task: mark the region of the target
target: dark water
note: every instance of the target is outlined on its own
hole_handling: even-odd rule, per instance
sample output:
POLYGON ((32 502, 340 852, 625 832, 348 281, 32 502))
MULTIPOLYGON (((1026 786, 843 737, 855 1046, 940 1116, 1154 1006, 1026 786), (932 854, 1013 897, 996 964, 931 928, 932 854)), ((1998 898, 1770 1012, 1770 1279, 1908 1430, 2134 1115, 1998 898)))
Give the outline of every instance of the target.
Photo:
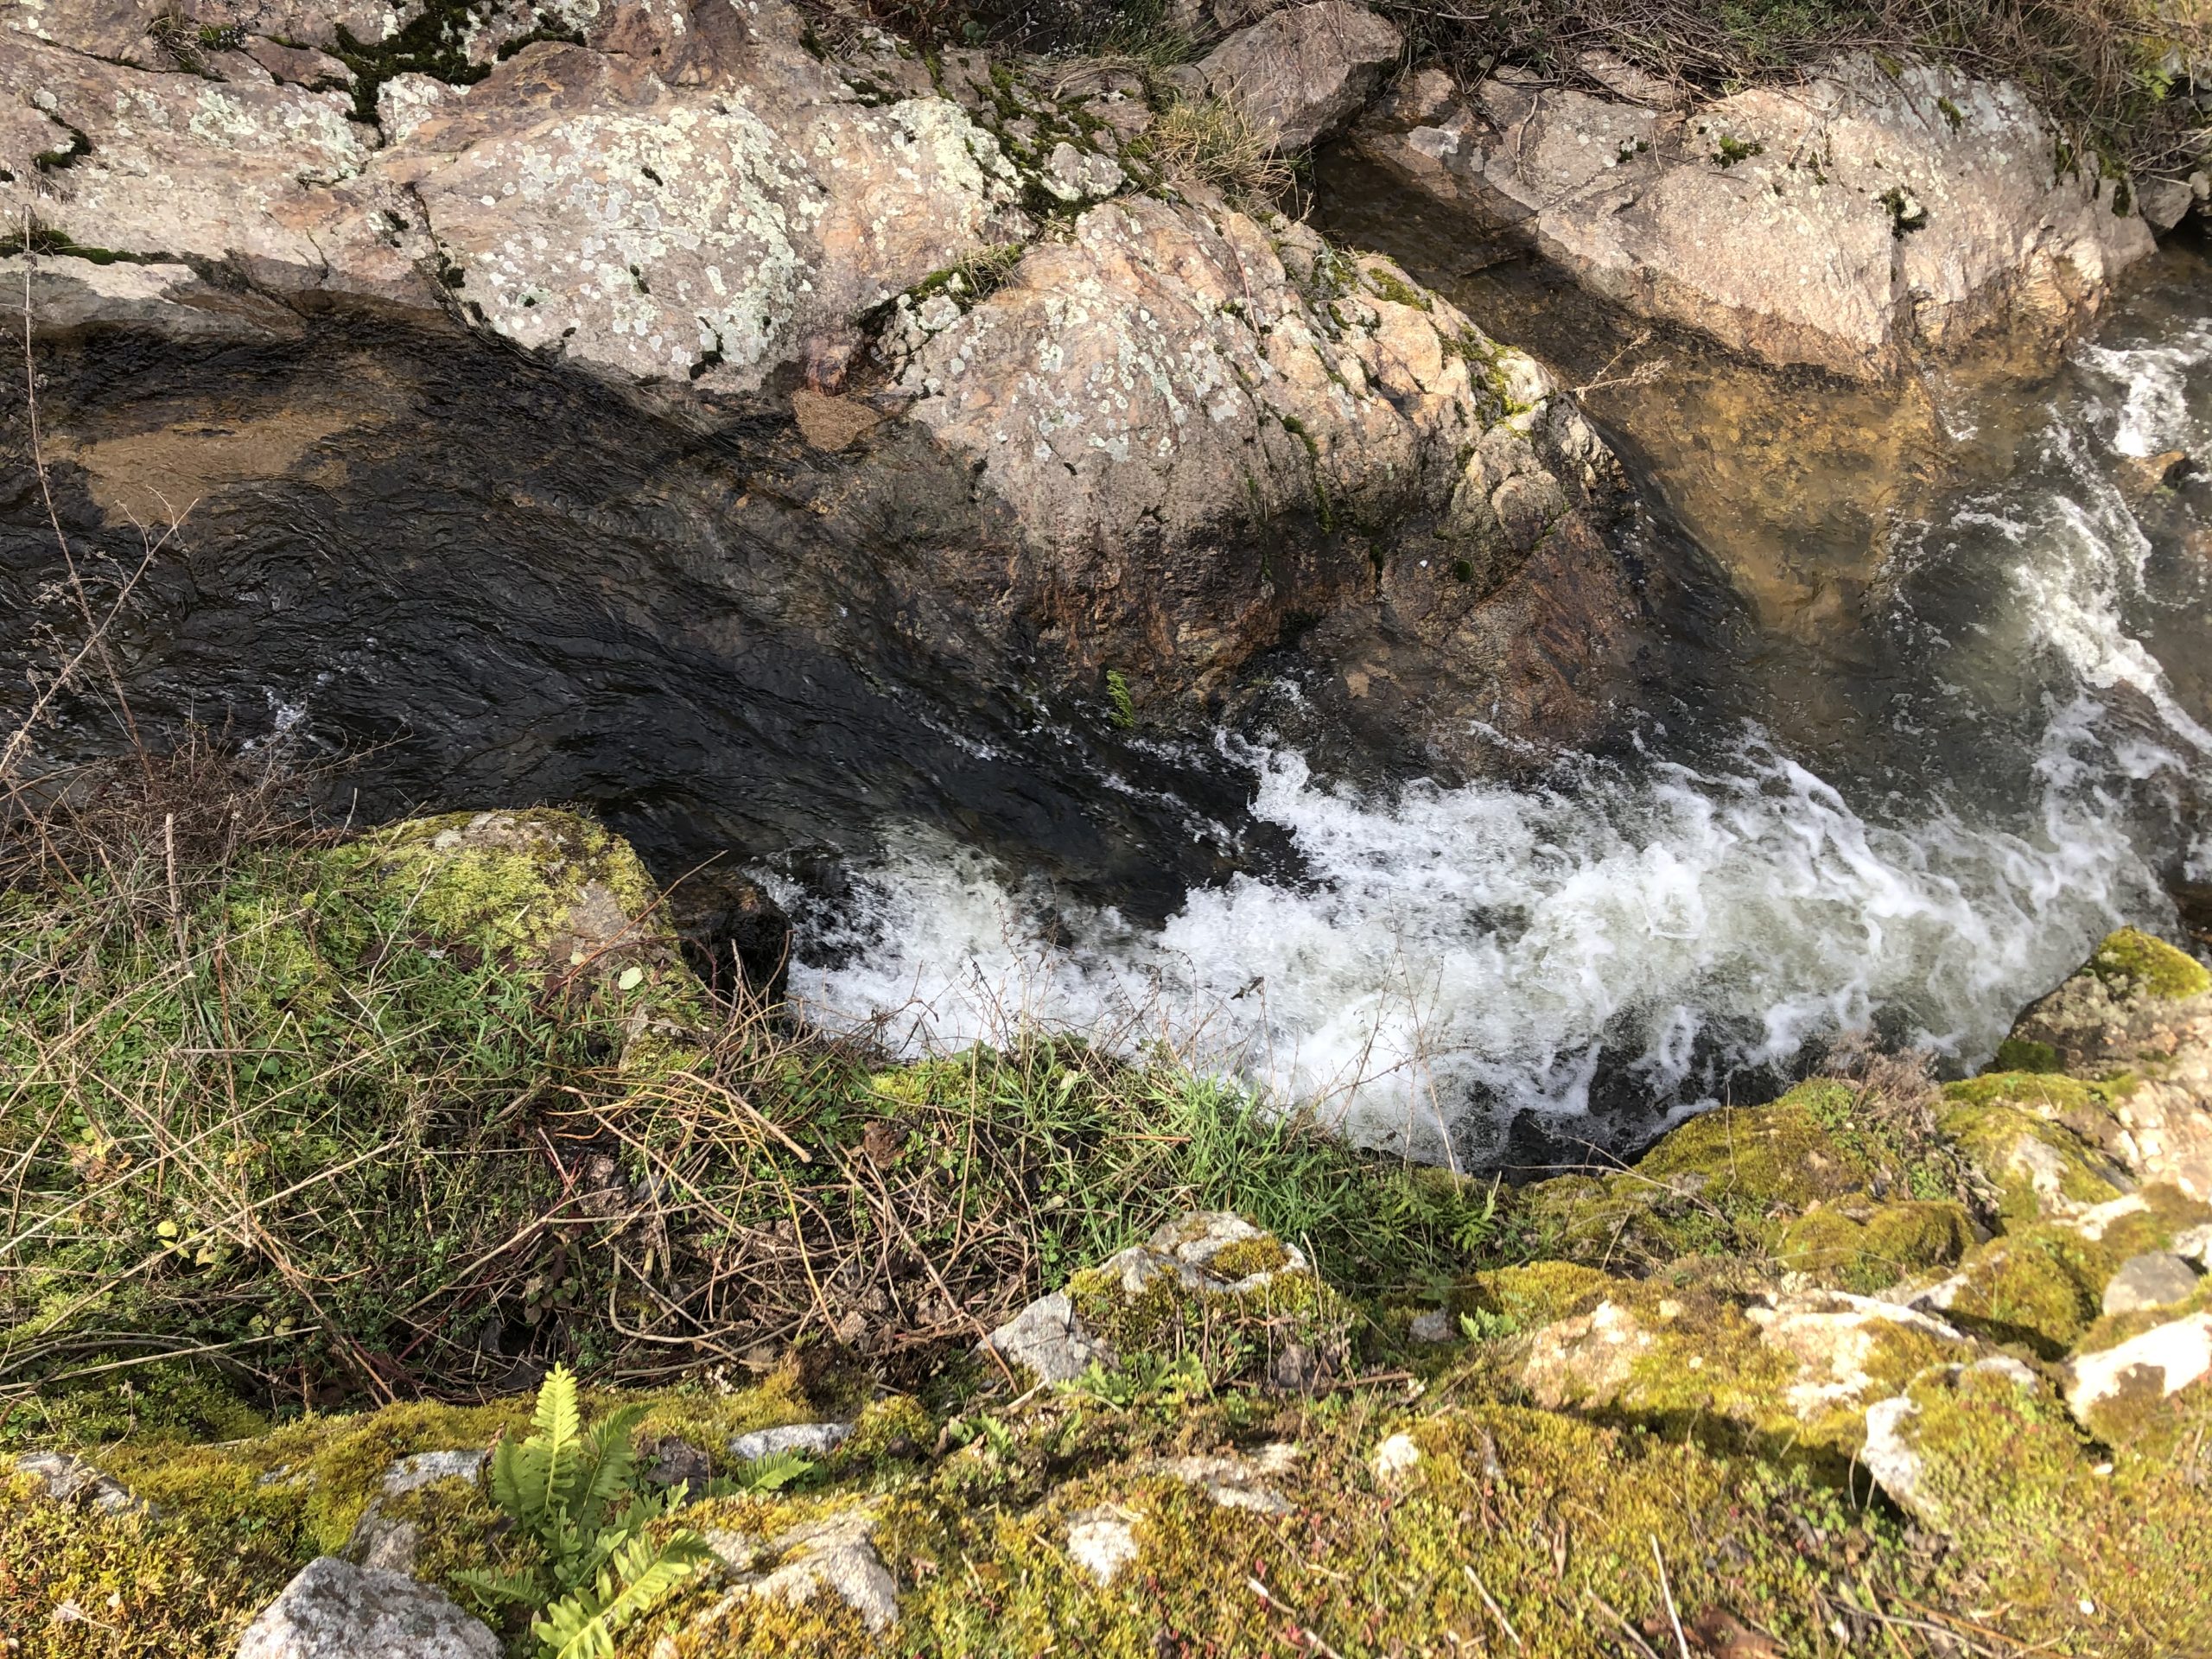
MULTIPOLYGON (((47 354, 45 411, 66 527, 94 577, 136 564, 141 543, 125 521, 194 505, 124 610, 113 644, 131 709, 156 727, 188 717, 349 758, 338 804, 363 816, 537 800, 589 804, 638 841, 664 876, 715 858, 767 874, 803 924, 797 988, 830 1017, 896 1007, 914 1040, 957 1041, 1023 1018, 1061 1020, 1249 1072, 1360 1116, 1363 1132, 1471 1159, 1495 1154, 1505 1124, 1618 1140, 1704 1100, 1769 1090, 1840 1029, 1871 1024, 1969 1064, 2111 924, 2177 926, 2169 889, 2212 879, 2202 824, 2212 718, 2212 496, 2152 486, 2145 458, 2173 447, 2212 454, 2212 270, 2201 249, 2175 249, 2057 375, 1931 381, 1897 398, 1753 374, 1682 342, 1605 336, 1529 271, 1428 270, 1488 326, 1598 385, 1589 395, 1675 535, 1654 538, 1676 591, 1655 678, 1597 751, 1552 760, 1500 744, 1495 776, 1422 780, 1318 731, 1288 671, 1235 731, 1142 737, 1046 695, 1018 640, 969 639, 928 601, 933 569, 977 527, 918 454, 879 449, 869 467, 806 449, 779 420, 697 429, 474 342, 320 322, 298 341, 198 351, 104 340, 47 354)), ((0 571, 10 683, 75 637, 20 441, 0 481, 0 571)), ((63 758, 114 742, 117 715, 94 683, 66 701, 46 750, 63 758)))

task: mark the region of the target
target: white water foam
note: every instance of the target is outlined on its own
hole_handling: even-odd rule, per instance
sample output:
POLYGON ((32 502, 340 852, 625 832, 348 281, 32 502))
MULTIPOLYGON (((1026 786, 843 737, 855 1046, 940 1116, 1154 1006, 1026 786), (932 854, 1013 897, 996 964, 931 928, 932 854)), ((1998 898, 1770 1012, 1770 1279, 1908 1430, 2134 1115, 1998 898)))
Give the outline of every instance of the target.
POLYGON ((1629 1064, 1660 1101, 1700 1096, 1700 1039, 1716 1039, 1735 1065, 1787 1064, 1811 1040, 1889 1015, 1910 1038, 1950 1054, 1986 1053, 2025 995, 2063 975, 2091 940, 2156 893, 2149 871, 2078 785, 2097 716, 2087 703, 2067 710, 2045 747, 2044 822, 2019 833, 1938 812, 1904 830, 1870 824, 1823 781, 1753 734, 1723 771, 1660 765, 1641 780, 1592 763, 1571 788, 1417 787, 1380 799, 1319 785, 1294 753, 1255 751, 1256 815, 1287 830, 1313 874, 1295 886, 1247 876, 1194 893, 1157 934, 1130 929, 1112 913, 1051 909, 1064 943, 1046 944, 1046 896, 997 880, 974 855, 911 838, 866 877, 843 938, 851 965, 797 969, 796 990, 823 1010, 905 1008, 893 1040, 949 1045, 1005 1034, 1011 1020, 1161 1039, 1196 1062, 1238 1069, 1288 1096, 1347 1109, 1367 1135, 1434 1145, 1433 1128, 1471 1105, 1580 1111, 1602 1057, 1629 1064))
POLYGON ((1487 783, 1370 795, 1321 785, 1296 753, 1224 743, 1224 760, 1251 770, 1256 817, 1286 831, 1307 873, 1296 882, 1244 875, 1198 892, 1157 931, 1135 928, 1112 912, 1083 911, 946 842, 908 833, 857 880, 858 899, 793 974, 794 990, 825 1018, 899 1009, 885 1034, 911 1048, 1002 1037, 1021 1022, 1167 1042, 1187 1061, 1241 1071, 1285 1096, 1335 1108, 1363 1135, 1437 1152, 1446 1124, 1469 1111, 1583 1111, 1601 1065, 1635 1076, 1655 1103, 1677 1113, 1705 1103, 1736 1068, 1786 1067, 1828 1035, 1882 1020, 1888 1033, 1972 1063, 1993 1050, 2020 1004, 2061 977, 2110 925, 2171 915, 2155 873, 2127 833, 2142 783, 2203 778, 2212 734, 2178 704, 2157 661, 2126 626, 2128 607, 2142 603, 2149 543, 2095 454, 2150 454, 2191 438, 2186 377, 2212 356, 2212 323, 2161 346, 2085 352, 2084 365, 2120 386, 2119 404, 2056 411, 2040 476, 1919 537, 1922 557, 1971 559, 2009 617, 1993 647, 2032 657, 2044 729, 2029 787, 2003 812, 1949 806, 1916 758, 1900 754, 1896 785, 1922 804, 1866 811, 1755 730, 1703 769, 1658 760, 1632 768, 1590 761, 1545 790, 1487 783), (2162 735, 2113 702, 2123 689, 2155 714, 2162 735))

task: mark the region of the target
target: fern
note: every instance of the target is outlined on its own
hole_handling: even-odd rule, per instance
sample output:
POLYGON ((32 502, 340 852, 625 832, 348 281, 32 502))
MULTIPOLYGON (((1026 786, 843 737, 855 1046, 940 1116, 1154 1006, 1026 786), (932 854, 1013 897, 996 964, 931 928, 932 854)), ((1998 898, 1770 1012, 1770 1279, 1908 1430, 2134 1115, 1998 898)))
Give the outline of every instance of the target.
POLYGON ((574 1375, 557 1365, 542 1384, 528 1438, 500 1441, 491 1461, 491 1496, 542 1554, 538 1567, 498 1572, 474 1569, 455 1575, 486 1608, 518 1605, 539 1614, 530 1625, 550 1659, 599 1659, 611 1652, 620 1629, 658 1604, 710 1557, 706 1543, 696 1532, 680 1529, 657 1545, 646 1529, 681 1504, 687 1491, 681 1484, 660 1494, 639 1491, 638 1458, 631 1440, 644 1408, 628 1406, 585 1430, 574 1375))
POLYGON ((615 1637, 632 1622, 658 1605, 709 1559, 709 1550, 696 1534, 680 1532, 658 1547, 642 1535, 627 1537, 589 1584, 576 1587, 549 1607, 531 1628, 550 1659, 600 1659, 613 1651, 615 1637))

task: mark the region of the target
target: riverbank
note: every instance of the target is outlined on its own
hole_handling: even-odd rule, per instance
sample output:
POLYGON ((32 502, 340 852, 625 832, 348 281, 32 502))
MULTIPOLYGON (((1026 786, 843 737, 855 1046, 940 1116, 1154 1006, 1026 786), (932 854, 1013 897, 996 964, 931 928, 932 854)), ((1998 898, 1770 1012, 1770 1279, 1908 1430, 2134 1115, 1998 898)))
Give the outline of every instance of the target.
POLYGON ((281 833, 199 842, 10 891, 11 1181, 3 1432, 18 1468, 0 1518, 0 1606, 22 1654, 222 1653, 313 1558, 347 1554, 397 1579, 324 1566, 309 1582, 353 1618, 489 1617, 516 1654, 536 1651, 524 1613, 470 1589, 472 1571, 530 1568, 527 1536, 502 1528, 475 1454, 522 1432, 529 1389, 557 1361, 584 1371, 591 1415, 632 1403, 639 1469, 692 1491, 639 1536, 698 1533, 709 1554, 619 1640, 622 1653, 1033 1652, 1078 1638, 1105 1651, 1443 1652, 1488 1642, 1568 1654, 1687 1642, 1704 1654, 1841 1653, 1878 1639, 1914 1652, 2175 1653, 2206 1638, 2189 1585, 2202 1569, 2203 1243, 2212 1222, 2212 975, 2162 944, 2123 933, 2022 1021, 1993 1072, 1939 1088, 1913 1065, 1861 1052, 1771 1105, 1700 1116, 1641 1157, 1516 1186, 1349 1152, 1230 1086, 1052 1041, 893 1067, 715 1001, 688 969, 633 855, 587 820, 539 811, 425 820, 340 841, 281 833), (777 1441, 734 1438, 802 1421, 853 1426, 777 1441))

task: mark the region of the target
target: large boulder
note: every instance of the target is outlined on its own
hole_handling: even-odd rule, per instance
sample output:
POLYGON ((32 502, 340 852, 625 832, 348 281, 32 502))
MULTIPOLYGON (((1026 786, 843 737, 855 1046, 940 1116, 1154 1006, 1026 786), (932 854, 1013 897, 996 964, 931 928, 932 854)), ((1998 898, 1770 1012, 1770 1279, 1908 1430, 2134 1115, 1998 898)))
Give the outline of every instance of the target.
POLYGON ((2105 939, 2082 969, 2023 1014, 1998 1057, 2016 1104, 2062 1128, 2088 1152, 2139 1183, 2167 1183, 2195 1200, 2212 1203, 2212 972, 2176 947, 2128 928, 2105 939))
POLYGON ((1551 86, 1533 77, 1503 71, 1463 95, 1439 69, 1414 75, 1354 130, 1351 143, 1410 187, 1462 212, 1475 236, 1530 245, 1595 293, 1636 313, 1694 327, 1753 358, 1877 381, 1896 376, 1921 348, 1948 353, 1994 327, 2056 339, 2095 313, 2124 269, 2152 252, 2154 238, 2123 185, 2075 151, 2016 85, 1980 81, 1929 65, 1893 66, 1858 55, 1834 63, 1801 86, 1759 86, 1680 110, 1551 86))
MULTIPOLYGON (((607 386, 673 425, 726 434, 759 486, 677 504, 719 577, 738 508, 744 545, 775 550, 773 624, 846 659, 866 654, 848 619, 884 612, 969 677, 1126 687, 1135 711, 1219 715, 1242 670, 1285 643, 1318 666, 1315 707, 1452 765, 1488 764, 1493 730, 1574 741, 1609 715, 1637 659, 1641 614, 1634 574, 1605 538, 1628 498, 1620 467, 1560 386, 1386 261, 1338 251, 1299 224, 1165 190, 1141 140, 1156 115, 1144 79, 1110 68, 1076 77, 962 49, 928 62, 880 35, 833 53, 789 3, 578 5, 542 39, 487 4, 433 51, 413 21, 387 48, 345 22, 350 88, 276 78, 242 49, 188 68, 173 52, 72 49, 145 24, 93 20, 96 0, 53 0, 0 59, 0 213, 31 219, 35 315, 43 333, 74 340, 118 328, 200 344, 278 342, 371 313, 433 339, 463 328, 607 386)), ((1287 143, 1350 111, 1394 47, 1395 31, 1359 8, 1333 3, 1274 12, 1255 27, 1305 31, 1287 143)), ((210 442, 196 428, 168 448, 162 491, 219 521, 245 448, 211 476, 194 464, 210 442)), ((385 424, 375 378, 332 377, 316 430, 350 443, 385 424)), ((102 510, 160 511, 139 480, 106 483, 99 438, 62 423, 54 438, 86 461, 102 510)), ((294 468, 298 440, 252 450, 294 487, 344 491, 345 467, 294 468)), ((245 20, 245 41, 298 52, 338 38, 330 28, 245 20)), ((533 483, 508 493, 539 508, 549 493, 533 483)))
MULTIPOLYGON (((917 421, 1005 507, 1029 556, 1010 567, 995 558, 973 569, 972 609, 1038 619, 1083 668, 1125 671, 1141 706, 1154 693, 1213 687, 1280 637, 1294 614, 1329 619, 1313 642, 1338 658, 1343 694, 1357 699, 1460 710, 1500 680, 1513 702, 1540 702, 1545 668, 1514 656, 1484 605, 1525 571, 1538 547, 1614 593, 1599 531, 1618 501, 1622 476, 1611 454, 1548 373, 1376 256, 1347 256, 1289 220, 1133 197, 1084 213, 1065 240, 1032 250, 990 294, 969 302, 943 291, 901 306, 891 327, 899 380, 917 421)), ((1624 601, 1593 603, 1582 635, 1558 660, 1601 671, 1620 644, 1624 601)), ((956 587, 970 577, 957 563, 937 574, 956 587)))

